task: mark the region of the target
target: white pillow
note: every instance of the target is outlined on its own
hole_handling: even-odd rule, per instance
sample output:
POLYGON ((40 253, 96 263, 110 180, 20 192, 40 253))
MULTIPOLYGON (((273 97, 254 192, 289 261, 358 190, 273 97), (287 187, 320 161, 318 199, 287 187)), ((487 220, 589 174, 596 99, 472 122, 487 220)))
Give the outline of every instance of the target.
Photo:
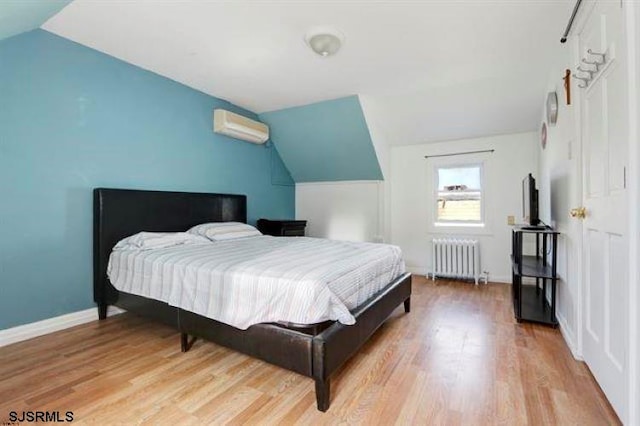
POLYGON ((207 239, 200 236, 182 232, 163 233, 157 232, 140 232, 121 240, 114 246, 113 250, 146 250, 163 248, 186 244, 204 243, 208 244, 210 243, 207 239))
POLYGON ((208 223, 197 225, 186 231, 189 233, 208 238, 213 241, 221 241, 262 235, 262 233, 252 226, 244 223, 236 222, 217 222, 215 223, 208 223))

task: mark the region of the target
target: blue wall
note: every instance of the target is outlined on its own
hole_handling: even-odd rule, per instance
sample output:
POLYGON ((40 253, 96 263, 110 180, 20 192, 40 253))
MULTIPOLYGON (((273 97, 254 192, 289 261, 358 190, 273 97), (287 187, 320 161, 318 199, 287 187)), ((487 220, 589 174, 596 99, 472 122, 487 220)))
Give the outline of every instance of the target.
POLYGON ((230 104, 42 30, 35 30, 0 42, 0 329, 31 322, 92 307, 92 187, 112 187, 247 194, 249 222, 261 217, 294 218, 294 186, 290 176, 273 147, 250 144, 215 134, 212 130, 212 110, 221 107, 256 117, 230 104))
POLYGON ((382 180, 383 177, 362 109, 357 96, 348 97, 270 112, 260 114, 260 119, 271 126, 271 136, 291 174, 296 182, 336 181, 353 180, 382 180))

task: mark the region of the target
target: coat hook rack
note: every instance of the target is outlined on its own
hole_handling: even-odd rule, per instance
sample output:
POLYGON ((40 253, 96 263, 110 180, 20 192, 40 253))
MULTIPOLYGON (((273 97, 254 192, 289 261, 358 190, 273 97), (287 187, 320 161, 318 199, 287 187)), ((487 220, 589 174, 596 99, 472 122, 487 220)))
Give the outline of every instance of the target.
POLYGON ((596 73, 599 69, 599 67, 602 63, 603 62, 593 61, 588 61, 588 60, 584 58, 580 61, 583 63, 587 65, 590 65, 595 67, 595 71, 596 73))
POLYGON ((576 69, 577 71, 585 73, 588 73, 589 77, 588 78, 590 81, 593 77, 593 74, 598 71, 596 70, 598 69, 594 70, 584 69, 580 66, 579 65, 576 69))
POLYGON ((583 82, 585 84, 581 85, 579 83, 578 87, 583 88, 587 88, 591 79, 579 76, 575 74, 573 74, 573 78, 574 78, 583 82))
POLYGON ((589 59, 585 57, 581 59, 580 64, 576 68, 576 72, 583 73, 583 75, 573 74, 573 77, 583 82, 583 84, 579 84, 578 87, 583 88, 587 88, 593 79, 597 77, 601 67, 605 67, 607 62, 606 53, 602 53, 596 52, 589 48, 587 52, 589 59))
POLYGON ((587 63, 582 63, 585 65, 589 67, 592 67, 592 65, 594 69, 582 69, 580 66, 577 68, 584 72, 589 72, 594 73, 598 72, 599 68, 598 65, 589 64, 587 63))
POLYGON ((598 56, 599 56, 601 60, 597 63, 602 64, 606 62, 605 53, 600 53, 592 51, 592 49, 588 49, 587 52, 589 55, 598 56))

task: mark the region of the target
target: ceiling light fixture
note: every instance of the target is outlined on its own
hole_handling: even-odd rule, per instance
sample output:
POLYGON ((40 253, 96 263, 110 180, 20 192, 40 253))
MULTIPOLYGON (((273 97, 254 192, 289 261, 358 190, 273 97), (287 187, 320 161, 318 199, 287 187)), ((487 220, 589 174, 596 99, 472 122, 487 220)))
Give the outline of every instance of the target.
POLYGON ((344 42, 344 36, 335 30, 328 28, 321 28, 317 27, 309 31, 305 37, 305 41, 310 48, 317 54, 321 56, 326 57, 333 55, 338 52, 344 42))

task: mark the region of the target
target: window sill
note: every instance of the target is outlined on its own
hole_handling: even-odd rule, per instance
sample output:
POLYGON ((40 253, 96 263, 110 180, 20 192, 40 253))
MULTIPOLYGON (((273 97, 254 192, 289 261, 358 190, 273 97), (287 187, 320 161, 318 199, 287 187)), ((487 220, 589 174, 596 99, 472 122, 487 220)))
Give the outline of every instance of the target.
POLYGON ((458 224, 446 223, 432 223, 428 228, 428 232, 432 234, 468 235, 484 235, 489 236, 493 235, 492 230, 484 223, 462 223, 458 224))
POLYGON ((483 228, 485 227, 485 223, 476 223, 468 222, 470 223, 462 222, 458 223, 452 222, 435 222, 434 227, 438 228, 443 227, 462 228, 466 227, 473 228, 483 228))

